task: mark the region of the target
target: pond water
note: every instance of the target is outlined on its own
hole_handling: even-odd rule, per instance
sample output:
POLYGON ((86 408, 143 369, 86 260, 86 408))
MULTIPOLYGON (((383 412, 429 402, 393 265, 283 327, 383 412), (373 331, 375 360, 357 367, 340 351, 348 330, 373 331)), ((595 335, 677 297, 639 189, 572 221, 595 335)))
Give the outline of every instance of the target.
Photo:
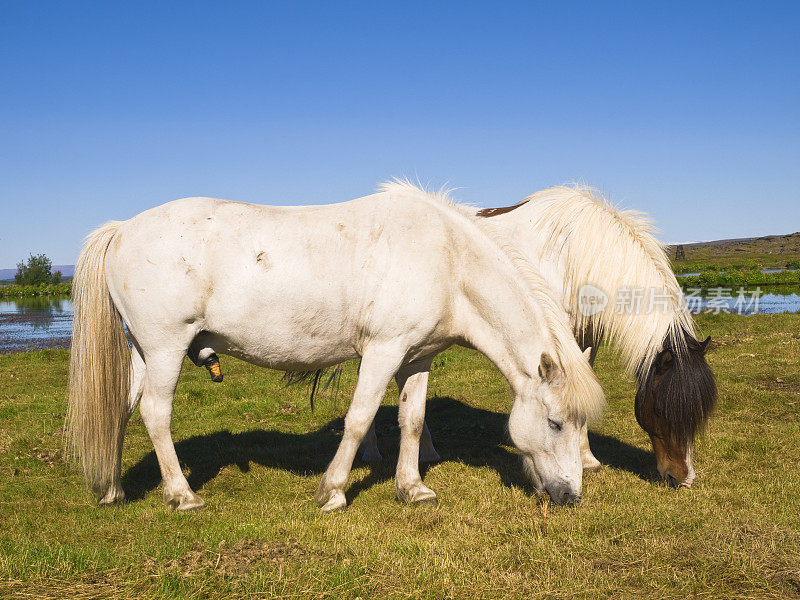
POLYGON ((5 353, 33 349, 61 347, 69 347, 71 338, 73 310, 69 297, 50 296, 24 298, 0 298, 0 353, 5 353))
MULTIPOLYGON (((44 348, 68 348, 71 340, 73 309, 69 297, 45 297, 0 299, 0 353, 5 353, 44 348)), ((687 302, 692 312, 726 312, 743 314, 800 313, 800 286, 771 286, 758 288, 744 288, 741 294, 739 288, 719 288, 695 292, 687 290, 687 302)))
POLYGON ((792 313, 800 313, 800 286, 762 286, 754 287, 714 288, 704 289, 698 292, 696 288, 685 288, 685 299, 692 313, 713 312, 725 312, 744 315, 759 314, 792 313))

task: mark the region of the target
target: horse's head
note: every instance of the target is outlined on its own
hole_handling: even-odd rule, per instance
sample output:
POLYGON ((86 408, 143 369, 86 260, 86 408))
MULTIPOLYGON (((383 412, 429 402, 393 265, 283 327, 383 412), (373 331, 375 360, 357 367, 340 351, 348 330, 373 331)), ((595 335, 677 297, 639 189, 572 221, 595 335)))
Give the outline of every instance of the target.
POLYGON ((638 423, 650 436, 656 457, 658 472, 672 487, 691 487, 695 476, 692 460, 692 451, 695 434, 706 422, 716 402, 717 391, 713 376, 705 358, 705 353, 711 337, 701 343, 688 333, 684 333, 685 348, 676 349, 669 337, 665 341, 663 349, 657 356, 651 368, 640 377, 635 403, 635 412, 638 423))
MULTIPOLYGON (((515 399, 509 418, 509 433, 514 444, 522 452, 524 467, 538 492, 547 492, 556 504, 577 504, 581 498, 583 470, 580 449, 580 431, 587 418, 570 406, 568 395, 574 392, 574 386, 568 385, 567 375, 548 353, 544 352, 541 356, 538 371, 519 393, 515 393, 515 399)), ((597 390, 592 392, 602 394, 597 383, 597 390)))

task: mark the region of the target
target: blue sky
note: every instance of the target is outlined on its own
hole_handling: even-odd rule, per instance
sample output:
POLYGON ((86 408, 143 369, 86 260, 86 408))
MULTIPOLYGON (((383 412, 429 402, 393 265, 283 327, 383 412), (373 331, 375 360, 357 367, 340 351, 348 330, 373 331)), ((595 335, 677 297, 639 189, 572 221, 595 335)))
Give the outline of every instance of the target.
POLYGON ((702 240, 800 231, 800 2, 401 3, 93 3, 0 2, 0 267, 11 267, 31 252, 45 252, 57 263, 74 263, 83 235, 106 219, 126 219, 147 208, 179 197, 202 195, 272 204, 329 203, 364 195, 389 176, 408 176, 436 186, 446 183, 460 188, 456 197, 482 206, 510 204, 546 186, 578 180, 600 188, 614 201, 652 214, 667 241, 702 240))

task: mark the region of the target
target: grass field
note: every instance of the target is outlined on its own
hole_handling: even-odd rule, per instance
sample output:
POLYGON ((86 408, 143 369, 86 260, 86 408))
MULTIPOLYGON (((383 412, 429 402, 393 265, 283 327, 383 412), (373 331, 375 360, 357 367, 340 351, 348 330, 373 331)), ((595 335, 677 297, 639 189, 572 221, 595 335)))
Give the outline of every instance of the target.
MULTIPOLYGON (((674 261, 673 267, 677 273, 700 270, 703 266, 726 267, 740 267, 757 266, 771 268, 784 268, 789 264, 795 268, 800 258, 800 232, 783 235, 772 235, 763 237, 689 244, 684 244, 685 260, 674 261)), ((669 257, 675 258, 675 246, 668 246, 669 257)))
POLYGON ((480 355, 457 347, 437 358, 429 391, 428 420, 443 461, 426 472, 424 481, 439 494, 440 506, 406 506, 395 501, 391 469, 397 457, 396 394, 390 391, 377 419, 385 461, 379 467, 356 466, 348 493, 349 509, 341 514, 321 514, 312 499, 314 489, 337 444, 354 379, 354 367, 347 371, 337 398, 320 398, 312 414, 304 388, 283 389, 279 375, 224 357, 225 382, 212 385, 205 371, 186 365, 176 396, 174 430, 178 451, 191 484, 208 502, 204 511, 188 514, 169 512, 162 504, 157 463, 137 412, 129 428, 124 456, 124 484, 130 500, 126 505, 100 510, 75 469, 63 462, 61 452, 68 352, 59 349, 0 357, 0 598, 606 598, 800 598, 800 315, 744 317, 710 314, 699 319, 701 331, 716 340, 708 358, 719 379, 720 403, 716 416, 694 450, 698 479, 694 489, 675 491, 658 482, 649 442, 633 418, 633 386, 610 351, 599 353, 598 370, 609 400, 609 411, 591 435, 596 455, 608 467, 585 478, 583 502, 576 508, 550 506, 546 514, 531 496, 503 431, 510 393, 498 372, 480 355))

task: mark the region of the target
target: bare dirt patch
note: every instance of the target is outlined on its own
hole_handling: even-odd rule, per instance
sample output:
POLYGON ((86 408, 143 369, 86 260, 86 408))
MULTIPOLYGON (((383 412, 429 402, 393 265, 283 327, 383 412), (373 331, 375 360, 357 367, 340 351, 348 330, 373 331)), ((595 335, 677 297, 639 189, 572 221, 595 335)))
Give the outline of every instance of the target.
POLYGON ((87 581, 68 581, 53 579, 39 579, 24 581, 12 579, 0 580, 0 598, 11 600, 63 600, 67 599, 84 600, 112 600, 124 598, 129 600, 133 597, 122 588, 107 582, 91 581, 90 577, 87 581))
POLYGON ((0 453, 7 452, 11 445, 13 441, 12 437, 4 431, 0 431, 0 453))
POLYGON ((164 561, 148 558, 145 563, 146 567, 153 570, 163 569, 180 573, 184 577, 206 571, 212 571, 221 576, 228 577, 246 575, 255 567, 262 563, 280 563, 289 558, 309 554, 297 541, 291 539, 283 542, 276 542, 267 540, 243 538, 230 545, 223 539, 214 549, 205 548, 200 542, 195 542, 191 549, 181 557, 164 561))
POLYGON ((768 391, 788 392, 796 394, 800 394, 800 378, 796 375, 785 375, 776 377, 772 376, 759 378, 757 385, 760 389, 768 391))

